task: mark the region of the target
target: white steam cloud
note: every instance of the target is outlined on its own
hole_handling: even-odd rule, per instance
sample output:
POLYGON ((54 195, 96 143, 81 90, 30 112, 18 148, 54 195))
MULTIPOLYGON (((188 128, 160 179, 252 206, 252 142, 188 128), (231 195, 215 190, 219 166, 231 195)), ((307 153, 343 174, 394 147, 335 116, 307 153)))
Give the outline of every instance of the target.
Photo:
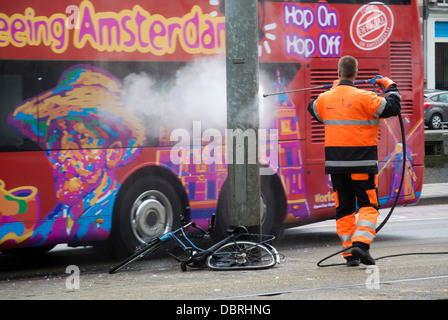
MULTIPOLYGON (((168 122, 171 130, 177 128, 191 129, 194 121, 201 121, 202 130, 210 128, 224 130, 227 126, 226 81, 226 67, 224 57, 213 59, 204 59, 189 63, 177 71, 175 79, 169 84, 161 84, 159 79, 154 78, 149 74, 143 73, 133 73, 124 78, 124 87, 126 94, 126 101, 127 107, 144 116, 149 135, 159 135, 160 118, 164 124, 168 122), (153 122, 155 127, 150 127, 153 122)), ((272 100, 261 98, 261 90, 259 107, 260 117, 260 128, 269 128, 273 114, 272 100)), ((260 71, 260 89, 267 77, 260 71)))

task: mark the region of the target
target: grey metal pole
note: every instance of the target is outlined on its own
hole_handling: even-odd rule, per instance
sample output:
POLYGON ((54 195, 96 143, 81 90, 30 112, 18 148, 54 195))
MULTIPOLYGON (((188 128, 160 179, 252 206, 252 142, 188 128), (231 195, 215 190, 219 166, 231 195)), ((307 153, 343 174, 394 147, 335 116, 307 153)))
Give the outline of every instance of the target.
POLYGON ((226 64, 227 86, 227 147, 229 202, 229 222, 230 226, 244 225, 253 232, 260 232, 260 186, 258 152, 259 106, 258 93, 259 89, 258 40, 258 0, 225 0, 226 31, 226 64))

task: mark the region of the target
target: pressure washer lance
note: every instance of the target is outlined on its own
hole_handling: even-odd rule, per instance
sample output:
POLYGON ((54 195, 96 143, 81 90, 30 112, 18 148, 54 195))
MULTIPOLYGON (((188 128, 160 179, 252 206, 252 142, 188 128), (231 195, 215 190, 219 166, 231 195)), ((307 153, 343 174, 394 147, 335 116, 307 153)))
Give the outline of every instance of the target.
MULTIPOLYGON (((276 95, 291 93, 303 91, 313 90, 322 89, 329 89, 334 85, 332 84, 328 84, 320 86, 305 88, 297 89, 288 91, 284 91, 275 93, 271 93, 263 94, 263 97, 266 97, 276 95)), ((378 83, 376 83, 376 79, 380 79, 384 77, 378 75, 373 78, 367 80, 363 80, 355 81, 354 84, 357 85, 362 84, 366 84, 368 83, 373 85, 375 93, 379 94, 376 89, 375 84, 381 85, 383 92, 385 91, 385 87, 378 83)))
MULTIPOLYGON (((400 184, 393 204, 389 212, 385 218, 380 225, 376 228, 375 232, 378 233, 387 222, 392 214, 395 208, 399 198, 403 185, 405 173, 406 163, 406 143, 405 130, 401 114, 398 114, 398 117, 401 131, 402 153, 402 168, 400 184)), ((263 98, 264 97, 286 93, 296 92, 317 89, 327 89, 331 88, 334 84, 328 84, 318 87, 306 88, 294 90, 268 94, 263 94, 263 98)), ((343 252, 351 250, 354 247, 352 246, 339 251, 324 258, 317 263, 317 266, 322 267, 336 266, 342 264, 332 264, 322 265, 321 263, 332 257, 337 255, 343 252)), ((374 89, 375 93, 379 94, 376 89, 376 79, 380 79, 384 77, 378 75, 373 78, 366 80, 355 81, 354 84, 364 84, 368 83, 373 84, 374 89)), ((384 86, 380 85, 383 93, 385 92, 384 86)))

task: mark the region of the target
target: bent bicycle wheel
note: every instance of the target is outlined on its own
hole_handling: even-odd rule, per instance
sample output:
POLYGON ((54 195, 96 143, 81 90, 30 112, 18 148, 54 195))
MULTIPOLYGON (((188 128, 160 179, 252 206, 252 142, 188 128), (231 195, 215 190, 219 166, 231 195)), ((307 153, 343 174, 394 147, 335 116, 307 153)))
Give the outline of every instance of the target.
POLYGON ((121 269, 127 265, 132 262, 140 259, 145 256, 150 254, 159 248, 163 244, 159 238, 156 237, 151 239, 147 242, 138 247, 134 253, 130 256, 109 270, 109 273, 112 274, 121 269))
POLYGON ((250 241, 235 241, 224 245, 218 249, 208 257, 206 262, 208 267, 214 270, 245 270, 264 269, 272 267, 277 264, 277 259, 269 248, 256 242, 250 241))

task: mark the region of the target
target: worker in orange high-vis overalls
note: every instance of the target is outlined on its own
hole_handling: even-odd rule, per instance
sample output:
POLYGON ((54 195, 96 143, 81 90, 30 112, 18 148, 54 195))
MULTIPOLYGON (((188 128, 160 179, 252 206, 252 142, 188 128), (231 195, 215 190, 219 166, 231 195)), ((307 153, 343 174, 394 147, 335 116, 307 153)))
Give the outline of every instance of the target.
POLYGON ((338 76, 339 80, 335 80, 331 89, 321 94, 309 104, 308 110, 315 119, 324 124, 325 132, 325 173, 331 175, 336 209, 336 222, 337 232, 345 248, 353 246, 350 251, 342 253, 348 266, 357 266, 360 262, 367 265, 375 265, 375 259, 369 254, 370 245, 374 238, 379 206, 378 197, 378 183, 377 179, 378 167, 377 144, 380 125, 380 119, 398 115, 401 110, 401 97, 395 83, 387 77, 375 81, 386 89, 384 97, 379 96, 374 92, 358 89, 353 85, 358 72, 358 63, 356 59, 350 56, 343 56, 338 63, 338 76), (356 204, 359 208, 357 220, 356 218, 356 204))

